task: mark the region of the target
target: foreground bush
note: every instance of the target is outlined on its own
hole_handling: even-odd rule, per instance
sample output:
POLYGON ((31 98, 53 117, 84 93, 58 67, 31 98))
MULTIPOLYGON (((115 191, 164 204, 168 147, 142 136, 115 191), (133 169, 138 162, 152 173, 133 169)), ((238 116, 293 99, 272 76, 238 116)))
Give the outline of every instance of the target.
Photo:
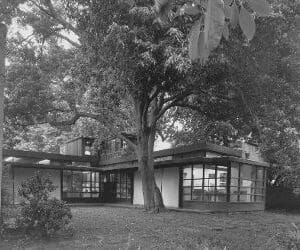
POLYGON ((58 230, 65 228, 69 224, 72 217, 70 208, 66 204, 66 203, 55 198, 49 198, 51 192, 55 190, 55 187, 49 177, 44 177, 38 172, 36 172, 35 175, 29 178, 21 184, 21 188, 19 190, 19 195, 23 198, 23 202, 21 204, 21 216, 19 220, 19 226, 23 228, 28 232, 34 232, 35 234, 47 237, 53 236, 58 230))
POLYGON ((293 188, 289 187, 281 186, 268 186, 267 189, 266 204, 266 208, 269 209, 283 209, 289 211, 300 211, 300 196, 293 193, 293 188))

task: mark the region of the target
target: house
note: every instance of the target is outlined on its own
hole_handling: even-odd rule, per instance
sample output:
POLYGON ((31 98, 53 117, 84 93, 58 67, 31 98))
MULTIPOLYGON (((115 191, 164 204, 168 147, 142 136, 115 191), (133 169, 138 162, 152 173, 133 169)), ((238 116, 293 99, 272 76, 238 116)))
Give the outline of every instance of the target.
MULTIPOLYGON (((91 138, 78 138, 64 145, 63 154, 55 154, 10 150, 4 150, 5 164, 3 176, 4 204, 10 205, 19 203, 20 199, 17 192, 21 182, 37 170, 44 174, 50 175, 57 188, 51 195, 71 203, 117 203, 137 205, 143 205, 142 183, 136 157, 130 151, 124 142, 114 139, 102 144, 99 154, 92 154, 91 146, 93 141, 91 138)), ((194 209, 204 211, 252 211, 265 210, 266 169, 269 165, 265 162, 252 160, 251 152, 246 154, 242 150, 220 146, 203 142, 203 143, 161 150, 154 152, 155 164, 155 177, 157 185, 161 192, 166 207, 175 208, 194 209)))

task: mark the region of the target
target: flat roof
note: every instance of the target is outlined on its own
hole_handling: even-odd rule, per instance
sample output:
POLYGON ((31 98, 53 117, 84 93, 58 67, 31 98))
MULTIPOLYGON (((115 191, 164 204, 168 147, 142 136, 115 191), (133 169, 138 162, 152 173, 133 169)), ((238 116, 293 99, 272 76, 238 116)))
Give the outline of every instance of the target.
POLYGON ((49 153, 32 151, 15 150, 11 150, 3 149, 3 157, 12 157, 30 159, 34 159, 45 160, 45 159, 54 161, 69 162, 93 162, 93 163, 98 161, 98 157, 94 156, 86 155, 81 156, 71 155, 66 155, 53 153, 49 153))
POLYGON ((69 170, 86 171, 101 171, 101 169, 95 167, 81 166, 64 165, 46 164, 37 164, 18 162, 12 162, 11 165, 12 167, 23 168, 29 168, 46 169, 65 170, 69 170))
MULTIPOLYGON (((231 162, 235 162, 243 164, 259 166, 264 167, 268 167, 271 165, 265 162, 259 162, 237 157, 229 156, 222 156, 220 157, 201 157, 183 158, 166 160, 164 161, 154 162, 154 168, 161 168, 178 167, 191 164, 214 164, 227 165, 231 162)), ((131 164, 123 164, 121 165, 113 164, 100 168, 104 171, 122 169, 127 169, 131 168, 133 169, 137 168, 137 165, 131 164)))

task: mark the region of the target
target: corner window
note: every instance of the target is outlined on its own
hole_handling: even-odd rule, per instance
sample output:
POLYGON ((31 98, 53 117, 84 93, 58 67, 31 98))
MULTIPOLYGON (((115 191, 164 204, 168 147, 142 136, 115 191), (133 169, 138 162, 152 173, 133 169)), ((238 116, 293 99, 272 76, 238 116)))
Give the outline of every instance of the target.
POLYGON ((227 201, 227 190, 226 186, 227 182, 227 166, 220 166, 209 164, 194 164, 196 165, 188 166, 184 167, 183 172, 183 201, 197 201, 216 202, 227 201))
POLYGON ((240 164, 232 162, 231 165, 231 173, 230 196, 230 201, 235 202, 260 202, 264 201, 264 190, 265 192, 264 184, 265 186, 264 179, 264 168, 247 164, 240 164))
POLYGON ((227 166, 216 165, 212 164, 198 164, 185 166, 183 169, 183 183, 182 195, 183 201, 192 201, 215 202, 264 202, 265 184, 265 168, 246 164, 242 164, 231 162, 230 172, 227 166), (230 183, 228 179, 230 173, 230 183))

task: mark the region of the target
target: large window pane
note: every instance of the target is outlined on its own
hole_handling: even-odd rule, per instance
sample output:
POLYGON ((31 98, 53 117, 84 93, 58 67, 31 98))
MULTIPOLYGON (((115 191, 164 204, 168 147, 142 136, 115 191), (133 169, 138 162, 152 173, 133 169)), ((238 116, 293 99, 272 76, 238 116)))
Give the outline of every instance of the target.
POLYGON ((227 182, 227 176, 228 172, 227 167, 221 166, 217 166, 217 178, 216 182, 217 181, 216 185, 217 187, 221 187, 223 188, 219 188, 223 190, 225 186, 225 190, 226 190, 227 182))
POLYGON ((191 187, 183 187, 183 193, 186 194, 191 194, 191 187))
POLYGON ((72 172, 70 171, 63 171, 63 192, 71 192, 72 190, 72 172))
POLYGON ((85 171, 63 171, 63 198, 98 198, 99 196, 100 187, 99 178, 99 173, 95 172, 85 171))
POLYGON ((207 165, 209 164, 205 165, 205 174, 204 172, 205 176, 203 177, 208 178, 215 178, 215 172, 216 166, 214 165, 207 165))
POLYGON ((195 200, 202 200, 203 196, 203 192, 202 187, 193 187, 192 192, 192 199, 195 200))
POLYGON ((199 165, 194 165, 193 168, 193 177, 194 179, 198 179, 203 178, 203 165, 201 164, 197 164, 199 165))
POLYGON ((191 186, 192 180, 183 180, 183 186, 191 186))
POLYGON ((263 183, 263 175, 264 169, 261 167, 257 167, 257 179, 258 181, 262 181, 263 183))
POLYGON ((192 179, 192 168, 190 167, 185 167, 183 170, 183 179, 192 179))
POLYGON ((213 187, 215 187, 215 178, 211 179, 204 179, 204 186, 213 187))
POLYGON ((203 165, 198 163, 197 165, 185 167, 183 171, 183 200, 189 200, 188 195, 191 194, 191 199, 200 201, 209 202, 227 202, 227 182, 228 168, 225 166, 218 166, 211 164, 207 164, 203 165))
POLYGON ((193 186, 198 186, 202 187, 203 179, 194 179, 193 184, 193 186))
POLYGON ((232 166, 231 171, 231 175, 230 198, 231 202, 236 200, 242 202, 260 202, 264 200, 264 179, 263 181, 264 175, 264 169, 261 167, 257 167, 252 165, 246 164, 240 164, 240 174, 238 173, 238 169, 237 165, 232 166))

